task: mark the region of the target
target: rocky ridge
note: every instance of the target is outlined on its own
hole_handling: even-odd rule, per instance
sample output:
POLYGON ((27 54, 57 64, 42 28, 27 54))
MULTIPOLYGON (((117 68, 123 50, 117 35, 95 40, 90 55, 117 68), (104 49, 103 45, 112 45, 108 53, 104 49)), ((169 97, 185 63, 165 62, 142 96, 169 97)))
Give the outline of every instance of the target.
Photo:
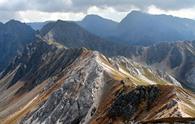
POLYGON ((87 49, 96 50, 100 52, 109 57, 123 56, 130 59, 142 64, 151 66, 152 69, 157 71, 161 73, 168 73, 171 77, 168 78, 174 78, 181 83, 181 85, 193 91, 194 91, 194 83, 193 76, 194 78, 195 55, 195 45, 193 41, 186 41, 170 43, 168 42, 156 44, 149 46, 145 47, 139 46, 130 46, 118 43, 105 40, 90 33, 75 23, 73 22, 67 22, 58 20, 60 21, 49 23, 43 27, 41 35, 48 43, 52 44, 56 44, 61 47, 72 48, 82 47, 86 47, 87 49))
MULTIPOLYGON (((188 122, 195 117, 194 103, 195 97, 193 93, 183 88, 179 84, 175 85, 175 84, 158 73, 146 67, 135 62, 129 61, 125 58, 118 57, 114 58, 108 58, 98 52, 89 50, 85 48, 77 49, 68 49, 56 47, 55 45, 50 45, 41 39, 38 39, 38 41, 29 45, 22 54, 16 57, 15 59, 4 72, 0 79, 1 89, 2 94, 0 96, 0 121, 5 124, 20 123, 24 124, 47 123, 47 124, 60 123, 66 124, 73 123, 80 123, 105 124, 109 123, 144 122, 168 118, 172 119, 177 118, 183 119, 188 122), (117 105, 121 98, 124 103, 124 108, 128 107, 129 109, 126 115, 123 110, 122 112, 124 116, 113 116, 113 113, 118 113, 117 105), (132 94, 138 94, 138 97, 134 98, 133 99, 132 94)), ((175 119, 175 121, 181 121, 176 119, 175 119)))

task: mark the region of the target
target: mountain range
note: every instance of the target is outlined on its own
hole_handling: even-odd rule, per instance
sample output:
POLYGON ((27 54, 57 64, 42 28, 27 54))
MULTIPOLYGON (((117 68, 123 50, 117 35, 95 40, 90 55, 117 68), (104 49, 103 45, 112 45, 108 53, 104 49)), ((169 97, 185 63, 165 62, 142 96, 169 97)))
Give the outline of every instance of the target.
POLYGON ((82 21, 78 22, 77 23, 82 27, 88 31, 98 36, 105 38, 113 35, 113 31, 117 28, 118 24, 119 23, 108 19, 106 19, 96 15, 87 15, 82 21))
MULTIPOLYGON (((145 46, 161 42, 165 42, 169 41, 170 42, 188 40, 195 40, 195 21, 190 19, 176 17, 168 15, 153 15, 138 11, 133 11, 130 13, 123 19, 119 22, 117 22, 107 19, 101 17, 97 15, 88 15, 81 21, 77 22, 79 25, 91 33, 96 35, 102 38, 117 42, 120 42, 132 45, 145 45, 145 46)), ((47 24, 47 22, 43 22, 41 23, 28 23, 35 29, 39 29, 44 26, 43 25, 47 24)))
POLYGON ((119 23, 96 16, 88 16, 78 23, 84 28, 90 32, 113 41, 116 41, 125 43, 133 45, 150 45, 156 43, 169 41, 170 42, 177 41, 190 40, 194 40, 195 38, 195 21, 193 20, 182 18, 175 17, 167 15, 153 15, 138 11, 132 11, 132 12, 128 14, 125 18, 120 21, 119 23), (98 33, 101 32, 102 34, 98 33), (98 28, 101 27, 103 28, 98 28))
POLYGON ((75 48, 84 47, 93 50, 99 51, 104 54, 110 57, 117 56, 124 56, 130 58, 135 61, 154 67, 156 69, 167 72, 171 74, 179 81, 185 86, 190 87, 195 87, 195 83, 193 78, 194 76, 195 54, 195 43, 190 41, 169 43, 170 42, 155 44, 157 45, 152 45, 147 47, 139 46, 128 46, 120 43, 116 43, 111 41, 106 40, 94 35, 82 28, 74 22, 56 21, 58 22, 49 23, 43 27, 40 31, 41 36, 50 43, 54 44, 58 44, 58 46, 64 46, 67 48, 75 48))
POLYGON ((193 29, 194 21, 187 19, 183 19, 165 15, 151 15, 141 12, 133 11, 119 23, 93 15, 89 15, 79 22, 57 20, 40 23, 30 23, 26 24, 15 20, 12 20, 4 24, 0 22, 0 119, 0 123, 5 124, 91 124, 118 124, 139 123, 143 124, 148 123, 195 123, 195 46, 193 29))
POLYGON ((167 74, 161 74, 124 57, 120 57, 108 58, 96 51, 96 52, 82 48, 69 49, 56 47, 55 45, 50 45, 38 38, 37 41, 27 46, 22 54, 16 57, 6 70, 0 81, 1 86, 0 115, 1 122, 7 124, 14 124, 18 122, 22 124, 31 123, 45 123, 49 124, 56 123, 84 123, 98 124, 136 122, 142 123, 153 122, 157 122, 161 121, 170 123, 175 122, 185 122, 185 123, 193 121, 195 113, 194 106, 195 95, 191 92, 181 87, 178 82, 174 82, 169 79, 175 79, 167 74), (165 100, 161 98, 166 98, 165 100))

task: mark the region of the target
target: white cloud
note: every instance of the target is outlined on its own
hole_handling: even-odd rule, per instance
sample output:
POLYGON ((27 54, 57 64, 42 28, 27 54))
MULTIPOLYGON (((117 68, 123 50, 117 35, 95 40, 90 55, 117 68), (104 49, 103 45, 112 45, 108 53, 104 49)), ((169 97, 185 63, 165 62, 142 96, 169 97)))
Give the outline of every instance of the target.
POLYGON ((10 11, 0 11, 0 22, 4 22, 2 23, 9 21, 11 19, 21 20, 20 15, 19 16, 18 12, 10 11))
POLYGON ((86 13, 78 12, 50 12, 34 11, 35 10, 29 11, 21 11, 17 12, 20 18, 19 19, 24 22, 36 22, 52 20, 54 21, 59 19, 64 20, 70 20, 75 21, 82 20, 86 15, 91 14, 95 14, 101 16, 105 18, 111 19, 115 21, 119 21, 127 15, 130 11, 135 10, 139 10, 135 8, 127 12, 120 12, 116 10, 111 7, 101 8, 94 6, 93 6, 89 8, 86 13))
POLYGON ((195 19, 195 7, 191 8, 176 10, 163 10, 159 8, 155 7, 157 6, 151 5, 153 6, 149 6, 147 12, 151 14, 158 14, 156 15, 161 14, 163 14, 170 15, 183 18, 195 19))
POLYGON ((26 22, 33 22, 48 21, 48 20, 51 21, 53 20, 54 21, 59 19, 64 20, 71 20, 76 21, 81 19, 86 15, 82 13, 76 13, 66 12, 68 13, 62 12, 51 12, 53 13, 48 12, 34 11, 21 11, 19 12, 18 12, 20 16, 21 20, 21 21, 26 22))
POLYGON ((120 12, 111 7, 99 8, 97 6, 93 6, 91 7, 87 10, 87 14, 95 14, 105 18, 111 19, 115 21, 119 21, 118 22, 128 14, 131 10, 126 12, 120 12))
POLYGON ((0 0, 0 5, 2 5, 6 3, 8 1, 6 0, 0 0))
POLYGON ((85 10, 90 7, 93 6, 103 7, 108 6, 116 9, 120 11, 129 11, 129 9, 133 6, 134 6, 143 10, 144 10, 149 7, 149 6, 154 5, 164 10, 175 10, 187 8, 190 8, 195 5, 195 1, 193 0, 72 0, 73 6, 79 8, 79 10, 85 10))
POLYGON ((149 5, 147 12, 151 14, 163 14, 167 12, 165 11, 160 9, 153 5, 151 5, 150 7, 149 5))
POLYGON ((188 9, 183 9, 175 11, 168 11, 169 14, 180 17, 186 18, 195 19, 195 8, 190 8, 188 9))
POLYGON ((24 21, 36 21, 55 20, 59 19, 66 20, 80 20, 87 14, 96 14, 101 16, 107 18, 117 21, 119 21, 127 15, 130 11, 135 10, 139 10, 153 14, 167 14, 175 16, 188 18, 195 19, 195 0, 169 0, 169 2, 162 0, 105 0, 8 0, 0 0, 0 21, 6 22, 10 19, 18 19, 24 21))

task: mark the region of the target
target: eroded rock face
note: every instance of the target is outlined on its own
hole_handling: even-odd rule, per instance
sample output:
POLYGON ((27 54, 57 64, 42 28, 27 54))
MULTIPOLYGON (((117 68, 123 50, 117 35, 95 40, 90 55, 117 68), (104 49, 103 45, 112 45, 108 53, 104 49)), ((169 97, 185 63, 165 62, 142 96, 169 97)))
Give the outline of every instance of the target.
POLYGON ((195 88, 195 67, 191 69, 191 71, 186 74, 186 76, 188 84, 186 84, 190 89, 192 86, 192 90, 194 86, 195 88))
POLYGON ((103 88, 106 78, 105 74, 103 76, 104 70, 95 60, 96 54, 92 55, 90 61, 88 58, 84 58, 81 60, 75 60, 79 62, 67 71, 66 75, 69 76, 63 82, 62 86, 49 97, 48 100, 32 113, 25 117, 21 123, 24 124, 37 123, 56 124, 54 123, 70 124, 87 123, 89 117, 87 118, 86 116, 93 111, 93 108, 98 106, 98 103, 102 88, 103 88), (77 64, 80 63, 79 65, 77 64))
POLYGON ((108 116, 112 117, 110 118, 115 118, 120 117, 124 119, 125 120, 130 120, 133 114, 134 115, 140 107, 140 104, 144 104, 146 110, 149 109, 150 106, 159 95, 160 93, 160 89, 158 87, 154 86, 150 85, 152 86, 140 86, 127 93, 123 93, 118 96, 112 105, 108 112, 108 116))
POLYGON ((110 61, 114 66, 115 67, 119 70, 122 70, 135 76, 139 76, 144 78, 145 79, 151 80, 151 83, 153 83, 157 82, 157 80, 161 79, 169 82, 177 86, 182 86, 179 81, 178 81, 172 76, 166 72, 163 71, 155 68, 150 67, 152 66, 143 65, 139 64, 132 60, 132 59, 121 56, 116 56, 118 57, 114 57, 110 58, 110 61), (153 78, 152 75, 155 75, 153 78))
POLYGON ((74 61, 82 53, 82 49, 77 49, 73 50, 71 49, 67 50, 63 49, 60 49, 54 46, 51 46, 39 39, 37 39, 37 41, 30 44, 25 47, 23 53, 18 55, 9 65, 2 74, 0 78, 0 79, 3 78, 11 72, 16 69, 13 79, 9 81, 9 87, 13 86, 17 81, 22 80, 27 81, 29 82, 25 84, 27 90, 31 90, 32 89, 46 79, 59 73, 74 61))

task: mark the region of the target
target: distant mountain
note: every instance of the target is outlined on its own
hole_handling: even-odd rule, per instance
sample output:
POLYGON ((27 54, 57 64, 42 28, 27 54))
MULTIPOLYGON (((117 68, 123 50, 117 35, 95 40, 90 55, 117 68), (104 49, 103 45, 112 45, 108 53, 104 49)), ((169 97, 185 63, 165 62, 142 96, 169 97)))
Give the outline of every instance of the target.
POLYGON ((25 23, 30 26, 35 30, 39 30, 45 25, 51 21, 47 21, 43 22, 35 22, 25 23))
POLYGON ((87 15, 82 21, 78 22, 79 25, 84 28, 88 31, 99 36, 104 37, 108 37, 112 35, 114 30, 115 30, 118 24, 117 22, 107 19, 101 17, 97 15, 87 15))
POLYGON ((186 87, 195 91, 195 79, 194 81, 195 73, 195 42, 191 42, 185 41, 184 42, 166 43, 167 42, 154 45, 147 47, 143 47, 143 51, 138 55, 134 55, 129 58, 131 58, 136 61, 139 62, 144 63, 148 65, 153 67, 155 69, 162 70, 160 71, 167 72, 177 79, 182 85, 186 87))
POLYGON ((72 22, 57 20, 59 21, 53 22, 51 22, 45 25, 40 31, 40 35, 45 39, 50 42, 57 42, 61 44, 67 46, 65 47, 72 48, 87 47, 91 45, 92 45, 103 42, 102 41, 102 39, 98 37, 97 36, 90 33, 78 25, 74 22, 72 22))
POLYGON ((89 32, 74 22, 70 22, 64 21, 58 20, 60 21, 52 22, 47 24, 40 30, 40 34, 42 38, 51 44, 56 44, 57 42, 57 45, 62 47, 64 46, 68 48, 76 48, 85 47, 92 50, 96 50, 101 52, 106 55, 112 56, 117 55, 122 55, 124 54, 124 50, 126 50, 126 53, 133 54, 137 52, 137 47, 127 46, 123 44, 110 41, 95 35, 89 32))
POLYGON ((145 13, 137 11, 133 11, 125 17, 119 24, 116 30, 116 32, 115 36, 131 44, 135 44, 142 45, 142 44, 147 45, 154 43, 162 42, 166 41, 191 40, 195 40, 195 21, 193 20, 181 18, 165 15, 152 15, 145 13))
POLYGON ((103 38, 106 38, 113 41, 118 42, 125 44, 136 45, 143 45, 145 46, 161 42, 169 42, 178 41, 191 40, 195 40, 195 21, 190 19, 180 18, 167 15, 153 15, 138 11, 133 11, 130 13, 119 23, 114 22, 94 15, 88 16, 82 21, 78 23, 84 28, 90 32, 99 36, 103 38))
POLYGON ((10 60, 13 59, 14 56, 21 52, 24 46, 29 43, 33 41, 35 37, 35 31, 29 26, 28 26, 25 24, 18 21, 12 20, 10 20, 10 21, 4 24, 0 23, 0 72, 7 66, 8 66, 10 60))
MULTIPOLYGON (((146 46, 161 42, 175 42, 173 41, 195 40, 195 20, 194 20, 183 18, 176 17, 168 15, 153 15, 138 11, 131 11, 120 23, 104 18, 103 18, 97 15, 87 15, 82 21, 76 22, 74 23, 76 23, 86 30, 92 34, 108 40, 124 44, 135 45, 142 45, 146 46)), ((39 22, 35 23, 26 23, 36 30, 41 30, 41 28, 45 26, 48 22, 39 22)))

